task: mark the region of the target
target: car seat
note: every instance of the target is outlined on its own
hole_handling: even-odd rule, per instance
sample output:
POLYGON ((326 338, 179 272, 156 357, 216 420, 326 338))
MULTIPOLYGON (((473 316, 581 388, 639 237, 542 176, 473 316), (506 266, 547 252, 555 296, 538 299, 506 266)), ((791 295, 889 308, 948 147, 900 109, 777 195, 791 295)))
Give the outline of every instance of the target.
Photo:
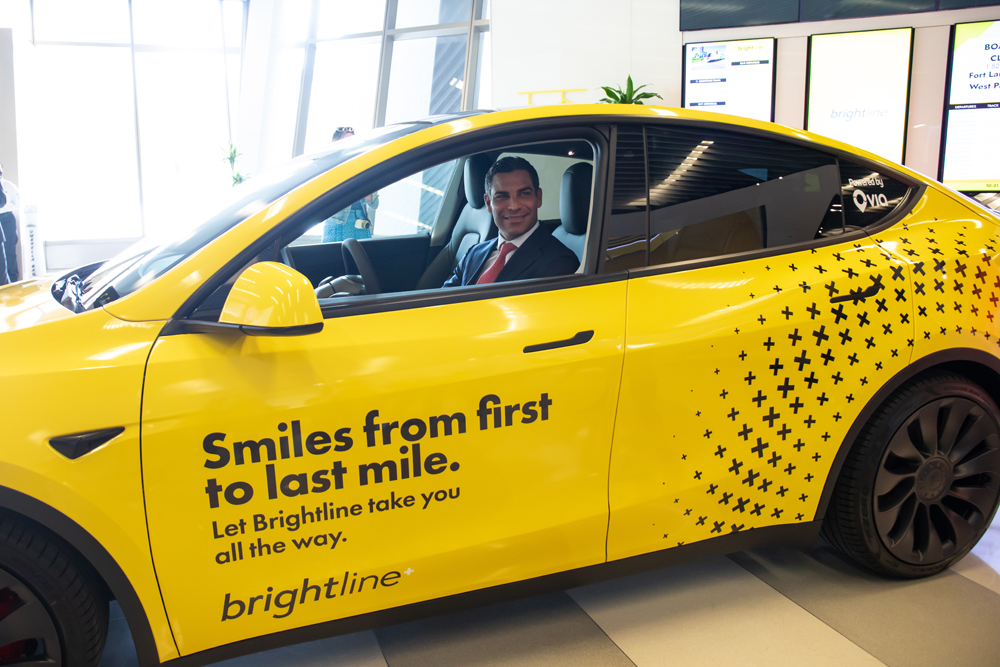
POLYGON ((579 162, 566 169, 563 175, 560 190, 560 211, 561 223, 553 232, 553 236, 573 251, 582 262, 591 207, 591 198, 593 174, 592 164, 585 162, 579 162))
POLYGON ((492 217, 485 204, 485 175, 494 162, 493 156, 488 154, 476 154, 468 157, 465 162, 463 179, 467 202, 456 223, 449 241, 441 250, 421 276, 416 285, 417 290, 437 288, 442 286, 471 247, 481 242, 495 237, 497 233, 492 217))

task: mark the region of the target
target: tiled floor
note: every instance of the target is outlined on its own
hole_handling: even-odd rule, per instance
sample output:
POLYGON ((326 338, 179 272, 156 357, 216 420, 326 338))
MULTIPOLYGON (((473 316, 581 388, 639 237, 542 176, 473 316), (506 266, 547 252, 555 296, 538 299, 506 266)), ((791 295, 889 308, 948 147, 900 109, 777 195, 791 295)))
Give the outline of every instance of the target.
MULTIPOLYGON (((765 549, 714 558, 586 587, 270 651, 217 664, 227 667, 336 667, 564 666, 755 665, 808 667, 830 665, 909 667, 953 665, 995 667, 1000 664, 1000 517, 974 551, 952 570, 922 581, 892 581, 873 576, 853 566, 822 541, 806 552, 783 548, 765 549)), ((130 667, 138 663, 121 613, 115 605, 103 667, 130 667)))

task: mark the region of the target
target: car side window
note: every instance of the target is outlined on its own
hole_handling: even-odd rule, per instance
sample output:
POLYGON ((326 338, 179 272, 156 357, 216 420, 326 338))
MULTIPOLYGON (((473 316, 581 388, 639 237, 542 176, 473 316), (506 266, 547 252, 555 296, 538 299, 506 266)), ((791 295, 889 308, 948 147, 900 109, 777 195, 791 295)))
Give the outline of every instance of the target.
POLYGON ((603 267, 606 272, 620 271, 645 266, 647 259, 647 240, 648 228, 646 170, 643 127, 638 125, 624 125, 618 127, 611 210, 605 232, 603 267))
POLYGON ((418 172, 367 195, 334 213, 318 224, 312 226, 289 245, 296 246, 322 243, 341 242, 350 238, 361 240, 372 238, 430 234, 443 204, 446 191, 455 171, 457 161, 453 160, 418 172))
POLYGON ((911 186, 870 166, 863 165, 853 161, 840 159, 841 184, 843 200, 845 229, 851 231, 871 226, 880 222, 902 202, 911 190, 911 186))
POLYGON ((840 193, 836 158, 817 151, 763 137, 689 127, 651 127, 646 128, 649 169, 650 215, 650 266, 706 258, 812 240, 828 225, 840 222, 840 193))

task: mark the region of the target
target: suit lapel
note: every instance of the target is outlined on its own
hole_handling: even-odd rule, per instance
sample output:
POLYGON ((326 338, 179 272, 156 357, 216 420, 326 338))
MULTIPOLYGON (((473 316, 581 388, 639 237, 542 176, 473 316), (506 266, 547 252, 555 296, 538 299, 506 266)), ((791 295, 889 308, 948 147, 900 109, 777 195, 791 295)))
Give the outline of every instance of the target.
POLYGON ((483 269, 486 261, 490 253, 496 244, 496 239, 490 240, 479 244, 469 251, 470 256, 469 267, 470 271, 465 276, 468 280, 464 285, 470 285, 475 284, 483 269))
POLYGON ((548 230, 541 225, 525 241, 511 257, 497 277, 497 282, 515 280, 531 266, 542 254, 542 247, 548 230))

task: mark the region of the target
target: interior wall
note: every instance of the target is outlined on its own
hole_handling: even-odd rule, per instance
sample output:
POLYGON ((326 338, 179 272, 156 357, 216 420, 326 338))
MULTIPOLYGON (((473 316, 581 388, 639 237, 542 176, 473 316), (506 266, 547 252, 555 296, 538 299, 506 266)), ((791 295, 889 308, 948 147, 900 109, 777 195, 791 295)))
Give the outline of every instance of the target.
MULTIPOLYGON (((653 103, 679 107, 681 100, 681 72, 683 43, 773 37, 778 39, 775 97, 775 122, 800 129, 804 128, 809 35, 906 27, 916 27, 911 75, 905 165, 937 179, 950 29, 951 24, 1000 19, 1000 6, 889 16, 682 32, 679 28, 679 0, 508 0, 492 3, 493 59, 493 104, 501 109, 527 105, 527 97, 519 92, 580 88, 584 91, 566 93, 566 100, 579 103, 596 102, 604 95, 600 85, 621 85, 630 71, 635 82, 651 84, 649 89, 663 96, 653 103)), ((878 78, 878 64, 866 61, 864 54, 844 54, 845 71, 878 78)), ((551 104, 560 102, 559 93, 533 95, 532 104, 551 104)))
MULTIPOLYGON (((804 130, 805 85, 807 74, 808 35, 909 27, 915 27, 904 165, 933 178, 937 178, 950 28, 951 24, 1000 19, 1000 6, 890 16, 683 32, 683 43, 765 37, 777 37, 779 46, 776 76, 776 122, 804 130), (793 62, 781 62, 786 55, 791 56, 793 62)), ((864 54, 844 54, 845 72, 878 78, 877 64, 866 61, 864 54)))
MULTIPOLYGON (((491 16, 493 79, 493 105, 500 108, 526 106, 528 99, 522 92, 572 89, 564 95, 569 102, 592 103, 605 96, 601 86, 623 86, 629 73, 636 85, 649 84, 649 89, 665 98, 655 104, 680 105, 681 61, 682 53, 678 0, 506 0, 491 3, 491 16)), ((532 104, 560 103, 560 93, 540 93, 532 96, 532 104)))

